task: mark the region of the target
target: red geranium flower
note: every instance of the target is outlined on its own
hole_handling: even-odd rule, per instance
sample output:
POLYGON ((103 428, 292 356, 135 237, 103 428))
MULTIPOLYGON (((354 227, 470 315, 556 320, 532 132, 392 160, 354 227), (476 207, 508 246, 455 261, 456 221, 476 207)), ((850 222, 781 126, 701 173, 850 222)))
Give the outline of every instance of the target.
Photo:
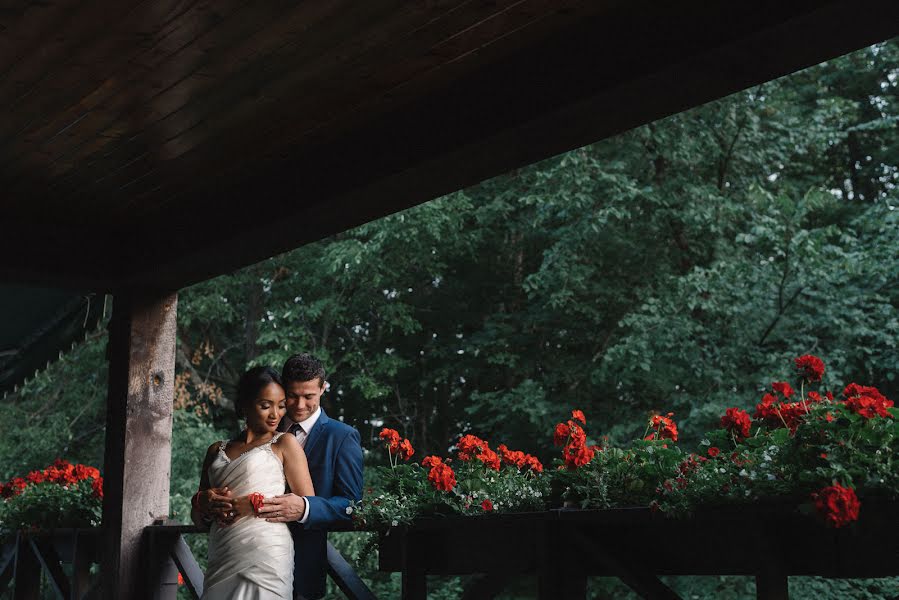
POLYGON ((560 447, 565 445, 571 432, 570 431, 570 427, 564 423, 560 423, 556 425, 554 432, 554 437, 553 441, 555 445, 560 447))
POLYGON ((47 478, 45 473, 40 471, 33 471, 28 473, 25 478, 28 483, 36 484, 46 482, 47 478))
POLYGON ((671 418, 674 414, 670 411, 666 416, 656 415, 652 416, 650 420, 649 425, 651 432, 644 439, 648 440, 659 439, 669 439, 676 442, 678 438, 678 432, 676 424, 671 418))
POLYGON ((737 441, 742 441, 750 436, 751 428, 751 420, 747 411, 732 407, 727 409, 725 415, 721 417, 721 426, 729 431, 735 437, 737 441))
POLYGON ((784 382, 775 382, 771 384, 773 390, 781 395, 785 398, 790 398, 794 394, 794 390, 788 383, 784 382))
POLYGON ((428 475, 428 479, 437 490, 444 491, 450 491, 455 487, 456 483, 455 474, 451 467, 443 463, 441 463, 434 466, 428 475))
POLYGON ((576 409, 572 411, 572 419, 576 420, 581 422, 581 424, 586 425, 586 421, 584 413, 580 410, 576 409))
POLYGON ((408 461, 414 454, 414 450, 409 439, 403 439, 403 441, 399 444, 398 449, 398 454, 403 460, 408 461))
POLYGON ((571 469, 583 466, 589 463, 594 458, 596 446, 577 445, 571 444, 563 448, 563 455, 566 465, 571 469))
POLYGON ((796 369, 800 377, 809 382, 817 382, 821 380, 825 371, 825 367, 823 361, 818 357, 811 355, 804 355, 794 359, 796 369))
POLYGON ((98 477, 91 482, 92 489, 95 495, 100 498, 103 498, 103 481, 102 477, 98 477))
POLYGON ((500 459, 496 452, 485 446, 476 457, 476 459, 484 463, 487 467, 499 471, 501 464, 500 459))
POLYGON ((482 503, 481 505, 482 509, 486 512, 493 511, 494 507, 492 503, 489 499, 485 499, 482 503))
POLYGON ((812 495, 818 513, 822 515, 828 525, 837 528, 844 526, 851 522, 858 520, 860 504, 853 488, 845 488, 836 484, 820 490, 812 495))
POLYGON ((457 444, 460 459, 466 461, 476 457, 482 450, 488 447, 487 443, 479 437, 469 434, 462 436, 457 444))
POLYGON ((713 446, 708 449, 708 455, 713 458, 717 457, 720 453, 720 449, 716 447, 713 446))
POLYGON ((401 437, 399 433, 395 429, 384 428, 379 434, 380 439, 384 440, 388 448, 388 451, 392 453, 397 451, 400 445, 401 437))
POLYGON ((423 459, 421 463, 421 467, 431 468, 444 463, 440 457, 431 455, 433 456, 428 456, 423 459))
POLYGON ((877 388, 870 386, 862 386, 855 383, 851 383, 844 390, 843 395, 847 398, 845 402, 846 407, 851 411, 860 415, 868 419, 878 416, 888 418, 892 418, 891 413, 887 409, 895 405, 894 403, 881 394, 877 388))
POLYGON ((534 456, 530 455, 526 455, 525 465, 533 471, 539 473, 543 472, 544 468, 541 462, 534 456))
POLYGON ((79 464, 74 466, 73 473, 75 477, 78 481, 89 479, 96 479, 100 477, 100 473, 98 469, 94 467, 79 464))

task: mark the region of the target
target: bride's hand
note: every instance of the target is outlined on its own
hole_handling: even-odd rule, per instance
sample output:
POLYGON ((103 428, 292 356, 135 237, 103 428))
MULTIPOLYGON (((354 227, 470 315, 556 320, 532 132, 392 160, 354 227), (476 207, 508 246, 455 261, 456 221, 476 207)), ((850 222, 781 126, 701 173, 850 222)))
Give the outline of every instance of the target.
POLYGON ((242 496, 232 499, 232 504, 234 516, 233 521, 247 516, 254 516, 255 513, 249 496, 242 496))
POLYGON ((232 493, 228 487, 222 488, 209 488, 197 493, 197 508, 202 514, 219 521, 228 521, 231 517, 233 498, 232 493))

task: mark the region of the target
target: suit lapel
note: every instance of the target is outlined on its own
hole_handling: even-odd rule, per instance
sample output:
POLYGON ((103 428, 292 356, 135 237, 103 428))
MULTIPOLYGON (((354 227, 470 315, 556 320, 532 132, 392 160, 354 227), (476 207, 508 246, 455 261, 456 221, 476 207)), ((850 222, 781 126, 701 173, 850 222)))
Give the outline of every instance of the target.
POLYGON ((308 457, 314 450, 319 441, 323 436, 323 431, 327 426, 329 419, 323 409, 320 416, 309 435, 303 447, 308 457))

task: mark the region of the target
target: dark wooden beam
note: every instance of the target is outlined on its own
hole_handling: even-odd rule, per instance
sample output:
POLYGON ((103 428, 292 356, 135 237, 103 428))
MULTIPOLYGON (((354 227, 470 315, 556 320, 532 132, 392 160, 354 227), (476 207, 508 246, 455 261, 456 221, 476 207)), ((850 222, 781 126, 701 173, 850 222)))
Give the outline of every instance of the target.
POLYGON ((140 554, 143 529, 156 519, 168 517, 175 351, 177 295, 163 292, 133 292, 117 295, 114 299, 108 346, 109 380, 104 468, 103 545, 103 597, 109 600, 134 596, 136 589, 141 595, 149 592, 143 584, 143 569, 140 554))
MULTIPOLYGON (((179 287, 243 266, 542 159, 596 141, 899 34, 899 4, 891 0, 804 1, 789 3, 766 1, 735 3, 691 2, 663 7, 656 3, 627 3, 594 18, 576 22, 560 34, 533 43, 516 53, 432 91, 369 122, 363 122, 344 137, 311 146, 298 146, 244 181, 210 181, 201 196, 172 200, 166 211, 183 202, 189 204, 166 234, 166 242, 144 247, 142 260, 135 258, 130 280, 179 287), (247 209, 255 199, 265 199, 265 212, 247 209)), ((160 239, 154 226, 145 239, 160 239)))
POLYGON ((502 592, 515 577, 514 574, 493 572, 479 576, 473 579, 471 583, 465 587, 461 600, 489 600, 494 598, 502 592))
POLYGON ((327 542, 327 551, 328 573, 339 589, 351 600, 376 600, 375 596, 342 555, 330 542, 327 542))
POLYGON ((40 587, 41 576, 40 564, 26 535, 19 531, 17 535, 14 574, 14 587, 13 600, 36 600, 41 598, 40 587))
POLYGON ((171 556, 178 570, 183 576, 184 582, 193 598, 198 598, 203 595, 204 583, 204 574, 183 537, 179 534, 171 552, 171 556))
POLYGON ((0 595, 4 592, 9 584, 12 580, 14 572, 14 566, 16 550, 16 543, 13 539, 0 547, 0 595))
POLYGON ((148 5, 97 0, 86 13, 69 1, 23 15, 4 15, 2 23, 14 36, 0 42, 0 66, 14 75, 0 82, 0 98, 11 109, 0 115, 0 132, 8 133, 0 148, 10 160, 0 166, 0 181, 8 185, 0 234, 0 275, 8 280, 117 292, 137 285, 173 290, 221 274, 525 165, 615 134, 899 34, 899 4, 893 0, 741 0, 736 2, 628 0, 552 2, 540 0, 491 3, 437 2, 401 8, 377 1, 360 12, 337 3, 259 5, 223 0, 212 14, 202 6, 181 7, 174 0, 148 5), (377 62, 382 49, 391 60, 377 62))
POLYGON ((62 569, 60 557, 49 540, 43 539, 30 539, 31 547, 35 555, 38 559, 42 567, 53 590, 59 598, 67 598, 71 596, 71 586, 69 581, 62 569))

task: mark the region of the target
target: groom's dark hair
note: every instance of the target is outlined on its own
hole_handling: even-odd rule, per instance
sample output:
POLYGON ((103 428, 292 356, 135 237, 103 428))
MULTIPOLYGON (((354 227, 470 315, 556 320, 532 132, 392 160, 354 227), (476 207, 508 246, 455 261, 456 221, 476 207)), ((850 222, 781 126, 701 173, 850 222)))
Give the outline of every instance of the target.
POLYGON ((282 380, 285 386, 292 382, 304 382, 318 379, 320 387, 324 385, 326 374, 322 362, 310 354, 306 353, 302 353, 291 356, 285 363, 282 370, 282 380))

